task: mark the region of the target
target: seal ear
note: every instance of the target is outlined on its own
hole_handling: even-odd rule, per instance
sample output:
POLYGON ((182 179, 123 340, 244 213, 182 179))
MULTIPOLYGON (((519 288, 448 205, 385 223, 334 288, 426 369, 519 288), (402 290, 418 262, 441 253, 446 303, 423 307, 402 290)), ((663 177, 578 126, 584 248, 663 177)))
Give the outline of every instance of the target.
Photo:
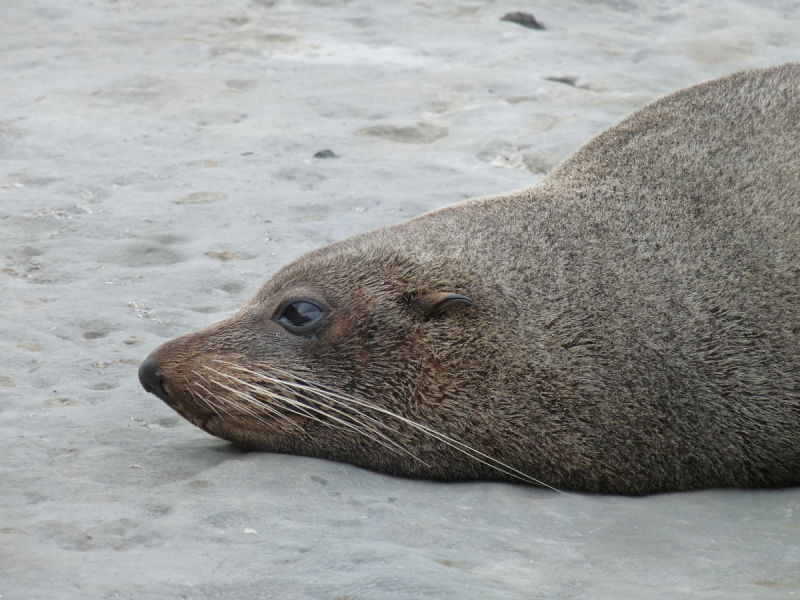
POLYGON ((435 292, 419 296, 415 302, 420 310, 428 317, 432 317, 457 308, 466 308, 473 307, 474 303, 472 299, 464 295, 441 292, 435 292))

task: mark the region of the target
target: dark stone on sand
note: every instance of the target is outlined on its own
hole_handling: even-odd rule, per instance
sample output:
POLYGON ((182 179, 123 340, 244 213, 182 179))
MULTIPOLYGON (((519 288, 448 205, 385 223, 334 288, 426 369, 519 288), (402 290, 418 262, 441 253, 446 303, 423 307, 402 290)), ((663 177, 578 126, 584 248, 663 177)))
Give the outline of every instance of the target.
POLYGON ((545 29, 544 25, 535 18, 532 14, 518 11, 519 12, 507 13, 499 20, 512 22, 528 28, 541 30, 545 29))

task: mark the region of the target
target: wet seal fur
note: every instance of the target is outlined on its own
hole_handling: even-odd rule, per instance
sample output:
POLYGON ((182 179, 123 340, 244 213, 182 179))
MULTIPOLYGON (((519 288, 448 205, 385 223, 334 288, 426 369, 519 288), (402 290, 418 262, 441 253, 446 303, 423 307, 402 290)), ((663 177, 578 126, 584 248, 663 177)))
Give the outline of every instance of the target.
POLYGON ((162 345, 140 367, 141 383, 199 428, 247 448, 333 459, 391 474, 447 480, 518 480, 571 490, 638 493, 725 486, 752 487, 800 485, 800 64, 739 73, 676 92, 640 109, 586 144, 538 184, 525 190, 456 204, 398 225, 362 234, 311 252, 277 272, 239 312, 224 321, 162 345))

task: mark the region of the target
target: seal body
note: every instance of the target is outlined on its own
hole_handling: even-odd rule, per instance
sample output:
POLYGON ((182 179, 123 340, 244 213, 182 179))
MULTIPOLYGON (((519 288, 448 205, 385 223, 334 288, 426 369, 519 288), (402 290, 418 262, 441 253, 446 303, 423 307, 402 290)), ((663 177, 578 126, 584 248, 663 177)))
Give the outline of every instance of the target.
POLYGON ((800 485, 800 65, 793 64, 733 75, 676 92, 641 109, 586 144, 537 185, 521 191, 459 203, 392 227, 369 232, 311 252, 277 272, 238 313, 219 323, 164 344, 148 357, 139 371, 143 385, 205 431, 248 448, 334 459, 392 474, 448 480, 522 480, 570 490, 639 493, 726 486, 753 487, 800 485))

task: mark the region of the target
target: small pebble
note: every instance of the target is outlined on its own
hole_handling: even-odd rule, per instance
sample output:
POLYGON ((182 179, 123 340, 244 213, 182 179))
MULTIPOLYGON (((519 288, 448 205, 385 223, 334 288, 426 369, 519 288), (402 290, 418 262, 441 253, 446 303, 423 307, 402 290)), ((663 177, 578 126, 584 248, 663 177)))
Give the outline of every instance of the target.
POLYGON ((521 25, 528 28, 541 30, 545 30, 544 24, 536 20, 536 19, 532 14, 523 12, 506 13, 500 20, 511 22, 521 25))

